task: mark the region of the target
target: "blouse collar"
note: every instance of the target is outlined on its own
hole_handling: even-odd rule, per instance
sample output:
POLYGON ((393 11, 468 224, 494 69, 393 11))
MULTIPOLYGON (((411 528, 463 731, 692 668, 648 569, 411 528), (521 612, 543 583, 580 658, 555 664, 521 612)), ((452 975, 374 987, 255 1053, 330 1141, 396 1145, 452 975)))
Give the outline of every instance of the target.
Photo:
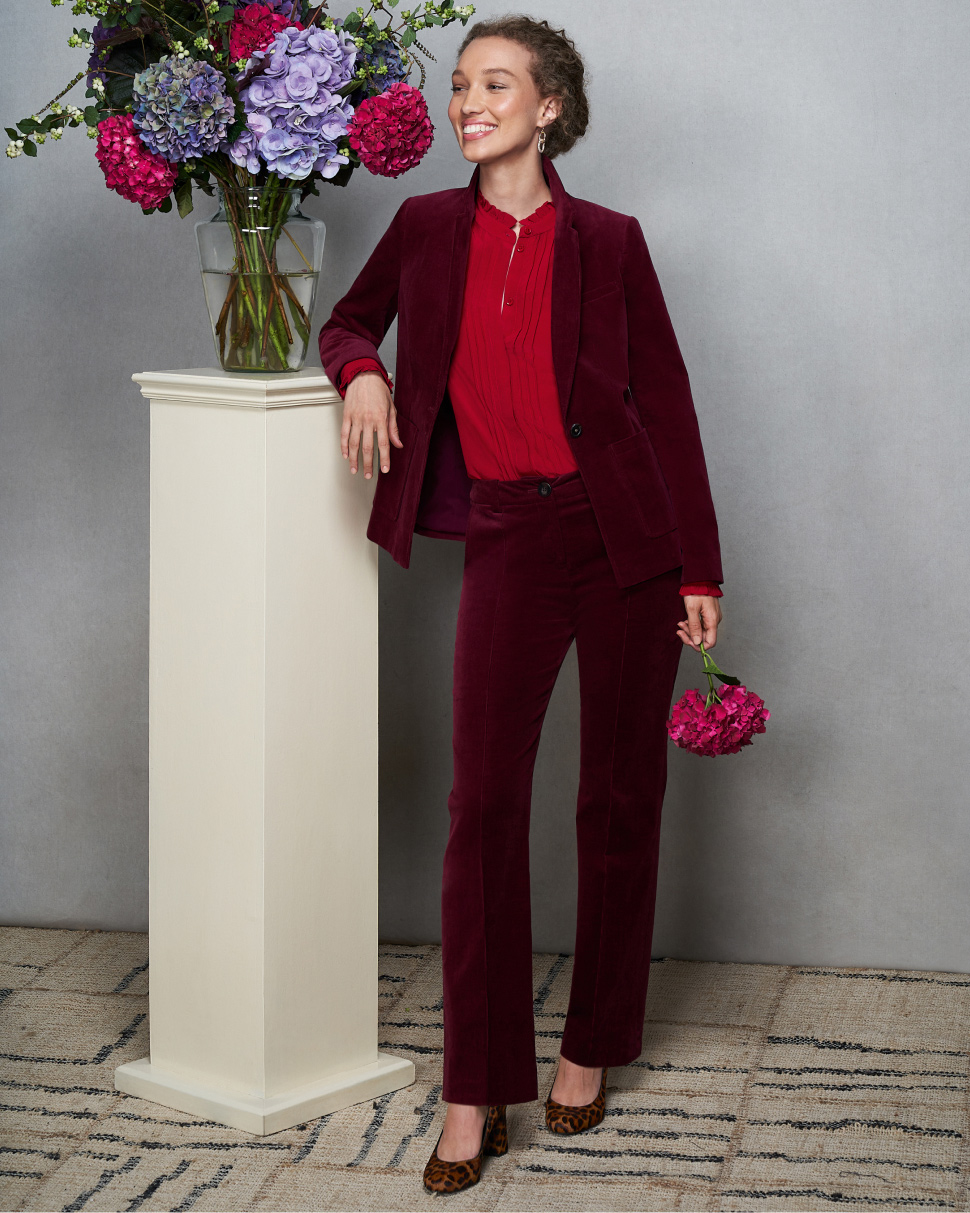
MULTIPOLYGON (((481 221, 502 235, 515 226, 516 219, 487 200, 478 188, 476 194, 477 214, 481 221)), ((553 229, 555 225, 555 205, 550 201, 546 201, 534 210, 531 214, 521 221, 520 235, 527 235, 553 229)))

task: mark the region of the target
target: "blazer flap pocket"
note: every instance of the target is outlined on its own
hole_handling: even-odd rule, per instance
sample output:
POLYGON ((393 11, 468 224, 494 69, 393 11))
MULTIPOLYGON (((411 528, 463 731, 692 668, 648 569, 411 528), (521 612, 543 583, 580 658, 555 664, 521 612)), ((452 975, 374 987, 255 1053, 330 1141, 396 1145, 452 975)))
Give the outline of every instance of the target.
POLYGON ((607 282, 593 285, 588 289, 583 291, 581 297, 581 302, 584 303, 591 301, 621 290, 621 282, 614 280, 607 282))
POLYGON ((634 434, 610 444, 608 448, 619 481, 627 487, 636 501, 646 533, 651 536, 667 533, 677 526, 668 490, 647 429, 642 429, 634 434))

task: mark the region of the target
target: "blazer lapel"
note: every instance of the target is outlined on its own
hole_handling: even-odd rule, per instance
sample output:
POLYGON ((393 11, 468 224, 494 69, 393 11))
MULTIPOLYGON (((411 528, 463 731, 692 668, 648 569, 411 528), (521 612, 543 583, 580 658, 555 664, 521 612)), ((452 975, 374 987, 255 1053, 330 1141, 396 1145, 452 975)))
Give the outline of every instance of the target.
MULTIPOLYGON (((556 211, 551 292, 551 330, 552 354, 562 415, 566 414, 574 377, 579 344, 581 280, 579 234, 573 224, 571 197, 565 190, 551 160, 542 154, 541 162, 556 211)), ((477 164, 468 185, 458 196, 451 226, 450 256, 442 259, 440 270, 442 279, 447 285, 447 303, 441 328, 442 355, 439 367, 437 402, 443 397, 448 371, 459 331, 467 264, 480 170, 477 164)), ((440 268, 428 266, 433 276, 440 268)))
POLYGON ((581 276, 579 234, 573 224, 573 213, 570 195, 565 191, 551 160, 543 154, 541 158, 544 175, 549 185, 556 211, 554 234, 551 311, 551 331, 552 353, 562 414, 566 415, 574 377, 579 344, 581 303, 581 276))

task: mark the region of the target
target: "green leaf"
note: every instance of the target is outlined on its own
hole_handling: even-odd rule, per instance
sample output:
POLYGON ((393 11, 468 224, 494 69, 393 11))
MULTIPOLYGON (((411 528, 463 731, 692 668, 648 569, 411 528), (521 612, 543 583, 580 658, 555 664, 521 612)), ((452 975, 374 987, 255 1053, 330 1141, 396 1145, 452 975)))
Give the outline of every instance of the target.
POLYGON ((37 146, 30 140, 25 138, 23 147, 22 149, 23 153, 32 157, 36 157, 37 153, 37 146))
POLYGON ((235 7, 231 4, 221 6, 215 15, 215 20, 220 23, 226 23, 231 21, 235 14, 235 7))
POLYGON ((184 218, 193 210, 192 187, 192 183, 191 178, 185 177, 177 182, 175 188, 175 196, 179 217, 184 218))
POLYGON ((361 23, 360 15, 354 11, 347 15, 343 23, 343 28, 348 32, 353 33, 358 29, 361 23))
POLYGON ((150 40, 146 40, 147 55, 143 51, 139 40, 126 43, 114 49, 107 62, 109 73, 106 88, 106 99, 112 109, 125 109, 132 101, 132 77, 145 70, 149 62, 158 57, 154 52, 159 47, 150 40))
POLYGON ((720 681, 729 685, 733 685, 737 686, 741 685, 740 680, 721 671, 705 648, 702 653, 704 673, 716 676, 720 681))
POLYGON ((5 131, 8 137, 12 140, 18 140, 21 136, 21 132, 11 127, 4 127, 5 131))
POLYGON ((157 209, 163 213, 167 213, 171 211, 173 205, 171 196, 167 196, 159 205, 157 209))
POLYGON ((101 119, 101 112, 99 108, 95 106, 88 106, 83 112, 83 116, 85 121, 88 126, 95 126, 101 119))
POLYGON ((415 41, 415 32, 412 28, 408 27, 403 32, 401 36, 401 44, 404 48, 409 46, 415 41))
POLYGON ((40 130, 41 128, 38 122, 31 118, 27 118, 17 122, 17 125, 23 134, 31 134, 40 130))
POLYGON ((246 114, 243 107, 239 106, 237 110, 237 114, 227 129, 226 136, 227 141, 231 144, 239 137, 246 125, 246 114))

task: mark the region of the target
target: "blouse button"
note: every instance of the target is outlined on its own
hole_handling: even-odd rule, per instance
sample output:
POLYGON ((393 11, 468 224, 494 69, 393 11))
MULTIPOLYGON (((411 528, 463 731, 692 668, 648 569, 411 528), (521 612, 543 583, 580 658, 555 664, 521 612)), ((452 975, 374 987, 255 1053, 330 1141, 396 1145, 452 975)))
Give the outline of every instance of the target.
POLYGON ((507 298, 505 302, 506 302, 506 306, 510 306, 513 304, 513 300, 511 298, 507 298))

